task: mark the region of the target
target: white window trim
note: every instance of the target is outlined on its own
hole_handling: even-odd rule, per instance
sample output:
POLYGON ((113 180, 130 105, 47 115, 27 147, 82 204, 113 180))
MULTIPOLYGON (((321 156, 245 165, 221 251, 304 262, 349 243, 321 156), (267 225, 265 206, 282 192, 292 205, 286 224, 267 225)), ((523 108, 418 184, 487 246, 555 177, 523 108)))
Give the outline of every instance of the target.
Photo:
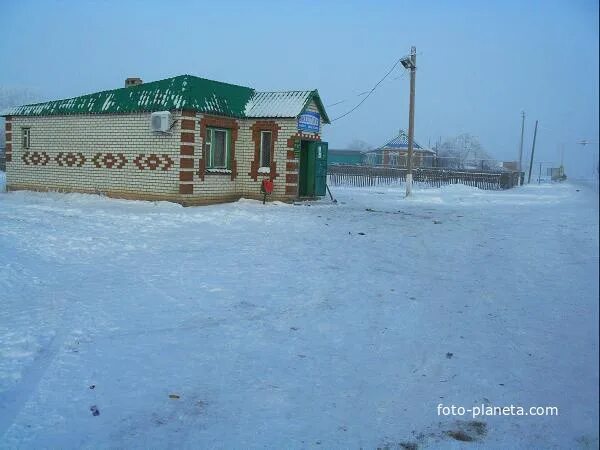
POLYGON ((229 169, 223 168, 207 168, 206 171, 208 173, 215 173, 226 174, 230 174, 233 172, 229 169))
MULTIPOLYGON (((263 169, 269 169, 270 172, 270 165, 273 161, 269 161, 269 166, 262 166, 264 149, 263 148, 263 133, 269 133, 271 137, 270 140, 271 146, 273 146, 273 135, 272 131, 268 130, 262 130, 260 133, 260 137, 259 158, 259 162, 260 166, 258 171, 260 172, 258 173, 264 173, 266 172, 260 170, 263 169)), ((269 153, 269 160, 271 159, 270 154, 271 148, 268 149, 269 153)))

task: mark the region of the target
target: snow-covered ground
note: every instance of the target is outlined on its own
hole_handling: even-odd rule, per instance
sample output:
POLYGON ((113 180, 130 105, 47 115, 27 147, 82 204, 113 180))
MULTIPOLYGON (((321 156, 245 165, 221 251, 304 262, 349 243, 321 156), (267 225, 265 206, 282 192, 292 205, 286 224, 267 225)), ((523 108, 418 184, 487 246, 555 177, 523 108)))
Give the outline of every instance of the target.
POLYGON ((18 192, 0 194, 0 448, 411 448, 581 448, 598 448, 598 194, 572 184, 525 187, 501 192, 482 191, 462 186, 416 190, 413 199, 404 200, 402 188, 336 189, 337 205, 324 201, 299 206, 242 201, 230 204, 189 208, 167 203, 122 201, 90 195, 18 192), (437 416, 438 404, 449 406, 557 406, 558 417, 463 417, 437 416))

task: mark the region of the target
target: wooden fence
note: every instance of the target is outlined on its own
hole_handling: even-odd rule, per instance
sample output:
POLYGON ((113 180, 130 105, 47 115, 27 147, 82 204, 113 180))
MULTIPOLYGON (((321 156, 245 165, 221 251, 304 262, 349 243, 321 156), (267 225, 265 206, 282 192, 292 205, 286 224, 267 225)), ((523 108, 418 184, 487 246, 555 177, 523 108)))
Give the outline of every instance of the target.
MULTIPOLYGON (((435 187, 451 184, 463 184, 487 190, 509 189, 518 185, 519 179, 519 172, 501 172, 431 168, 414 168, 413 173, 413 182, 435 187)), ((328 169, 328 184, 332 186, 346 185, 360 187, 401 184, 405 182, 407 169, 403 168, 379 166, 331 165, 328 169)))

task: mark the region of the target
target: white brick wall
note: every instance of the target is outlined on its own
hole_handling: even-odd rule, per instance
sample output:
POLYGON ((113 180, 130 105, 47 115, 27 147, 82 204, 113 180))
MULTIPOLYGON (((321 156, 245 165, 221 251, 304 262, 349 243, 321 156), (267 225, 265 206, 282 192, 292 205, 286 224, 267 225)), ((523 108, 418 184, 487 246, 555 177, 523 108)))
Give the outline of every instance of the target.
POLYGON ((12 116, 13 150, 12 161, 7 164, 7 184, 9 189, 71 190, 85 192, 105 192, 111 195, 133 195, 144 192, 165 196, 178 194, 179 126, 175 124, 171 134, 163 135, 152 132, 149 127, 149 113, 121 115, 20 116, 12 116), (138 154, 167 154, 173 161, 173 166, 168 170, 141 170, 133 163, 138 154), (98 153, 121 153, 128 160, 123 168, 97 168, 92 159, 98 153), (60 152, 82 153, 86 160, 82 167, 60 166, 55 159, 60 152), (27 152, 45 152, 50 158, 46 165, 27 165, 23 160, 23 155, 27 152), (31 134, 30 149, 22 149, 22 127, 29 127, 31 134))
MULTIPOLYGON (((260 190, 262 179, 269 176, 260 174, 255 182, 249 174, 255 150, 251 128, 257 120, 251 119, 236 120, 239 127, 235 150, 235 158, 237 162, 237 177, 233 181, 230 174, 214 174, 206 173, 203 182, 197 174, 203 141, 200 136, 200 121, 203 115, 199 113, 192 117, 182 117, 181 113, 175 111, 172 118, 177 121, 168 135, 153 133, 149 128, 150 114, 42 116, 15 116, 11 118, 13 150, 11 162, 7 163, 7 185, 9 189, 23 189, 98 192, 117 197, 170 200, 190 204, 209 203, 234 200, 240 197, 261 198, 260 190), (180 194, 179 172, 180 151, 181 139, 180 119, 191 119, 195 121, 194 138, 194 151, 193 194, 180 194), (167 170, 141 170, 133 163, 138 154, 168 155, 174 164, 167 170), (123 168, 97 168, 92 159, 98 153, 121 154, 128 160, 123 168), (60 152, 82 153, 86 160, 83 167, 60 166, 55 159, 60 152), (50 158, 46 165, 27 165, 22 158, 27 151, 40 153, 45 152, 50 158), (22 127, 31 127, 31 145, 29 150, 21 149, 21 131, 22 127)), ((274 181, 274 191, 271 200, 292 200, 296 194, 286 193, 286 174, 297 174, 297 169, 286 171, 286 162, 298 162, 297 158, 288 160, 288 139, 298 135, 297 119, 259 119, 275 121, 280 127, 275 145, 275 158, 278 176, 274 181)), ((287 182, 288 186, 297 192, 297 183, 287 182)), ((316 111, 316 106, 313 102, 306 109, 316 111)), ((307 135, 314 138, 318 135, 307 135)))

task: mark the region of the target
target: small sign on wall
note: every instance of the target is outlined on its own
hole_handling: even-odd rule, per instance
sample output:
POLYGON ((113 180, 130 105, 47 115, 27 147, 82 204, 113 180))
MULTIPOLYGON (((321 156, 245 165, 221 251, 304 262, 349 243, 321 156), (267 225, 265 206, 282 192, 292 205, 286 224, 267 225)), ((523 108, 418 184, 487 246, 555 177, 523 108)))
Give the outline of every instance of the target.
POLYGON ((318 133, 320 129, 320 114, 317 112, 306 111, 298 117, 298 130, 313 133, 318 133))

